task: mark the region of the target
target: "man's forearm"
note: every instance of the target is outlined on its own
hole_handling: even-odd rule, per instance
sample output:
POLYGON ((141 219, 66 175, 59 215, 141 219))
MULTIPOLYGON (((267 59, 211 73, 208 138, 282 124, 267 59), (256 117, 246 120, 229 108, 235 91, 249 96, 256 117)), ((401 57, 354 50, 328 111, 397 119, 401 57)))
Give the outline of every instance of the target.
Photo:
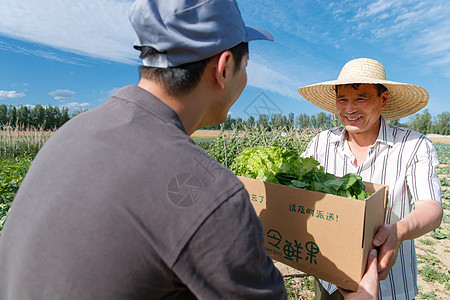
POLYGON ((438 201, 430 200, 421 200, 414 203, 415 206, 413 211, 407 216, 401 220, 396 224, 397 230, 397 234, 400 241, 408 240, 417 238, 436 228, 440 225, 442 218, 443 214, 442 205, 438 201))
POLYGON ((419 237, 433 229, 438 227, 442 219, 442 206, 439 202, 432 200, 423 200, 415 202, 415 209, 407 216, 398 222, 393 224, 381 226, 374 237, 373 244, 376 247, 380 247, 378 267, 379 275, 379 280, 384 280, 387 276, 390 270, 395 263, 400 245, 405 240, 413 239, 419 237))

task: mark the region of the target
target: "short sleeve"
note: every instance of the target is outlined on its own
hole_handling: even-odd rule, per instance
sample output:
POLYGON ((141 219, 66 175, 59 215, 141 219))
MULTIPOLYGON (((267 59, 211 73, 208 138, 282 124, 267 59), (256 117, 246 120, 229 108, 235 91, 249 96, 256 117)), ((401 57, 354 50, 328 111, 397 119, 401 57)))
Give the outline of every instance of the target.
POLYGON ((441 194, 441 186, 439 178, 437 174, 436 169, 439 163, 437 153, 433 144, 428 139, 424 138, 422 142, 418 146, 416 153, 412 160, 412 163, 408 165, 407 178, 408 185, 411 195, 411 202, 422 200, 434 200, 442 203, 441 194))
POLYGON ((173 268, 176 274, 198 299, 287 299, 283 278, 266 253, 264 247, 264 238, 261 224, 248 198, 248 193, 242 189, 225 202, 208 217, 183 250, 173 268))

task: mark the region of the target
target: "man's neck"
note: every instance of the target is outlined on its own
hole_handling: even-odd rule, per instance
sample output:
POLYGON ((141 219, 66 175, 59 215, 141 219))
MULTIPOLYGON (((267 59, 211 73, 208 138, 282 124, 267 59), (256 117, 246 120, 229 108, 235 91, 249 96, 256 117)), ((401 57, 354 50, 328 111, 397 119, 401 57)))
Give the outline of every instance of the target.
POLYGON ((376 129, 369 132, 355 133, 346 132, 347 136, 347 140, 349 147, 351 151, 355 157, 355 165, 359 166, 361 164, 366 160, 367 154, 371 146, 374 145, 378 137, 381 124, 381 119, 376 129))
POLYGON ((356 145, 359 147, 363 148, 372 146, 376 141, 378 137, 378 133, 377 135, 354 134, 350 134, 352 133, 347 132, 347 140, 348 142, 356 145))
POLYGON ((176 112, 189 136, 196 130, 201 127, 201 123, 204 113, 201 103, 203 98, 198 96, 199 91, 194 91, 185 95, 179 96, 173 96, 168 94, 161 85, 153 81, 145 79, 141 79, 138 86, 152 94, 171 108, 176 112))
POLYGON ((376 141, 379 135, 379 133, 381 125, 381 117, 378 121, 377 125, 372 128, 372 129, 368 131, 360 132, 353 133, 346 131, 346 137, 348 141, 359 146, 360 147, 369 147, 373 145, 376 141))

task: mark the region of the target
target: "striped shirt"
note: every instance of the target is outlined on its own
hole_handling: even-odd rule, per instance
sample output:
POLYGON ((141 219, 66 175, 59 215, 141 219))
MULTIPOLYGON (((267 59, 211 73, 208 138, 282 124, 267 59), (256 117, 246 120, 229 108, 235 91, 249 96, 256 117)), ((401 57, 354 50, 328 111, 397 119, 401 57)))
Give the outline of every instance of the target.
MULTIPOLYGON (((354 164, 355 158, 350 149, 347 141, 344 127, 337 127, 319 133, 309 144, 302 156, 307 157, 312 156, 319 161, 326 171, 337 176, 342 176, 348 173, 355 173, 360 175, 364 181, 381 184, 389 186, 389 193, 385 223, 390 224, 397 222, 411 212, 415 201, 432 199, 441 202, 441 190, 440 181, 435 170, 438 164, 438 157, 432 142, 423 135, 412 130, 390 125, 381 117, 381 124, 378 138, 369 150, 365 162, 358 166, 354 164)), ((379 299, 413 299, 418 292, 417 283, 417 264, 414 240, 406 240, 401 244, 396 262, 387 278, 380 282, 379 299)), ((334 292, 337 288, 329 282, 321 281, 329 293, 334 292)))

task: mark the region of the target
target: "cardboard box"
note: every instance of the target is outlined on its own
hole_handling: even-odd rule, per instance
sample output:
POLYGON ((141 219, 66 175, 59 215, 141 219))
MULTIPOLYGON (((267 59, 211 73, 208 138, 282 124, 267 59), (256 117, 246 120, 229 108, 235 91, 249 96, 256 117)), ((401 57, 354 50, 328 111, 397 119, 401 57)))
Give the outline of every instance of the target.
POLYGON ((243 177, 239 177, 249 194, 251 202, 262 223, 265 236, 265 247, 268 254, 272 259, 281 262, 294 268, 328 281, 346 289, 355 291, 365 270, 368 253, 372 246, 372 239, 378 227, 384 223, 385 210, 388 192, 387 186, 365 182, 367 191, 372 194, 368 199, 362 201, 270 183, 243 177))

